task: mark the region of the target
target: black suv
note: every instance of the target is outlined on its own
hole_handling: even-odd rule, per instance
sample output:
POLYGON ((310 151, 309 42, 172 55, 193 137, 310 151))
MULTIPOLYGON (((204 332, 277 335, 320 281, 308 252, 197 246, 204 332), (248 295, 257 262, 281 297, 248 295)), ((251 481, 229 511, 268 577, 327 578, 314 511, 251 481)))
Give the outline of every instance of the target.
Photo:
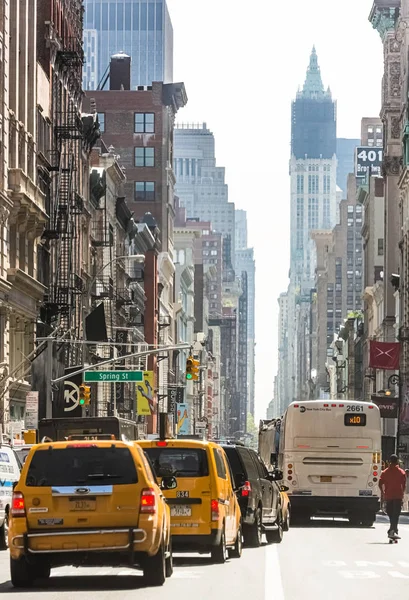
POLYGON ((283 534, 281 495, 279 488, 276 482, 282 479, 280 472, 269 473, 262 461, 255 451, 242 445, 221 443, 229 461, 234 480, 242 515, 243 531, 245 544, 254 547, 260 546, 262 539, 262 534, 265 533, 268 543, 281 543, 283 534))

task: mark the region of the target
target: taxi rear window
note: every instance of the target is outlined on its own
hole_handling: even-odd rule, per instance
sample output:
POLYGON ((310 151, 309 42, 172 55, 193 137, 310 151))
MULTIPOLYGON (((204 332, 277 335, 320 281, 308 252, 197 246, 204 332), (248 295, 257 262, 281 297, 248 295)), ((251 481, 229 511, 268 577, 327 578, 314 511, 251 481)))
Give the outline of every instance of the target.
POLYGON ((171 470, 175 477, 203 477, 209 475, 207 456, 205 449, 168 447, 166 448, 145 448, 148 455, 158 477, 168 469, 171 470))
POLYGON ((120 485, 137 483, 137 473, 132 456, 128 448, 114 447, 98 447, 70 447, 54 449, 39 450, 35 452, 30 463, 26 479, 26 486, 31 487, 90 485, 120 485))

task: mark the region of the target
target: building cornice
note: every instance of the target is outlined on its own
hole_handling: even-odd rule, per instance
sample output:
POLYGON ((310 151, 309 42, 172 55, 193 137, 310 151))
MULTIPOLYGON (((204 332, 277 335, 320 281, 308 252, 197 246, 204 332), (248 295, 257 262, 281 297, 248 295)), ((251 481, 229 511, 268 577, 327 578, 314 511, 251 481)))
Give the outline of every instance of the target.
POLYGON ((370 13, 369 19, 374 29, 376 29, 380 35, 382 40, 384 40, 387 34, 391 31, 395 30, 399 15, 401 0, 375 0, 370 13))

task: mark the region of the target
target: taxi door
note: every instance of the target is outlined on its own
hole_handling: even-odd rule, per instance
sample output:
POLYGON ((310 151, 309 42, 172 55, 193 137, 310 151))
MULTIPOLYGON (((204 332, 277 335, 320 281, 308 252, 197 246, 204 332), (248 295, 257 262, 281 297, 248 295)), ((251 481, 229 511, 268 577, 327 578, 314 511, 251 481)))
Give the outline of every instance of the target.
POLYGON ((229 504, 229 518, 231 526, 231 537, 229 537, 230 542, 233 543, 235 542, 237 536, 237 532, 240 522, 241 518, 241 514, 240 509, 234 488, 234 478, 231 469, 230 464, 224 451, 222 451, 223 457, 224 462, 227 475, 228 488, 229 504))
POLYGON ((225 527, 226 542, 228 546, 232 543, 233 533, 232 504, 233 506, 234 500, 231 494, 231 485, 228 476, 228 471, 224 455, 224 451, 220 448, 214 446, 213 451, 216 467, 217 483, 219 498, 218 497, 219 503, 223 508, 225 527))

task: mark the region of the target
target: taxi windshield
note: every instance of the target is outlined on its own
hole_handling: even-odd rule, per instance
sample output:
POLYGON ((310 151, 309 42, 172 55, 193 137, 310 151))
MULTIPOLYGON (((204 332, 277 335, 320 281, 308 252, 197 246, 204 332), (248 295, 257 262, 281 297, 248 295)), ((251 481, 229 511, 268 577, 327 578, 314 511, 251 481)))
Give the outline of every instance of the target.
POLYGON ((53 448, 37 451, 32 458, 26 477, 26 485, 30 487, 61 486, 70 486, 90 484, 98 485, 111 484, 117 485, 137 483, 137 473, 129 448, 107 447, 98 447, 79 447, 53 448))
POLYGON ((192 448, 186 448, 168 447, 166 448, 147 448, 145 449, 154 467, 157 476, 161 476, 166 471, 167 475, 170 471, 176 477, 201 477, 208 476, 209 472, 206 451, 202 449, 192 448))

